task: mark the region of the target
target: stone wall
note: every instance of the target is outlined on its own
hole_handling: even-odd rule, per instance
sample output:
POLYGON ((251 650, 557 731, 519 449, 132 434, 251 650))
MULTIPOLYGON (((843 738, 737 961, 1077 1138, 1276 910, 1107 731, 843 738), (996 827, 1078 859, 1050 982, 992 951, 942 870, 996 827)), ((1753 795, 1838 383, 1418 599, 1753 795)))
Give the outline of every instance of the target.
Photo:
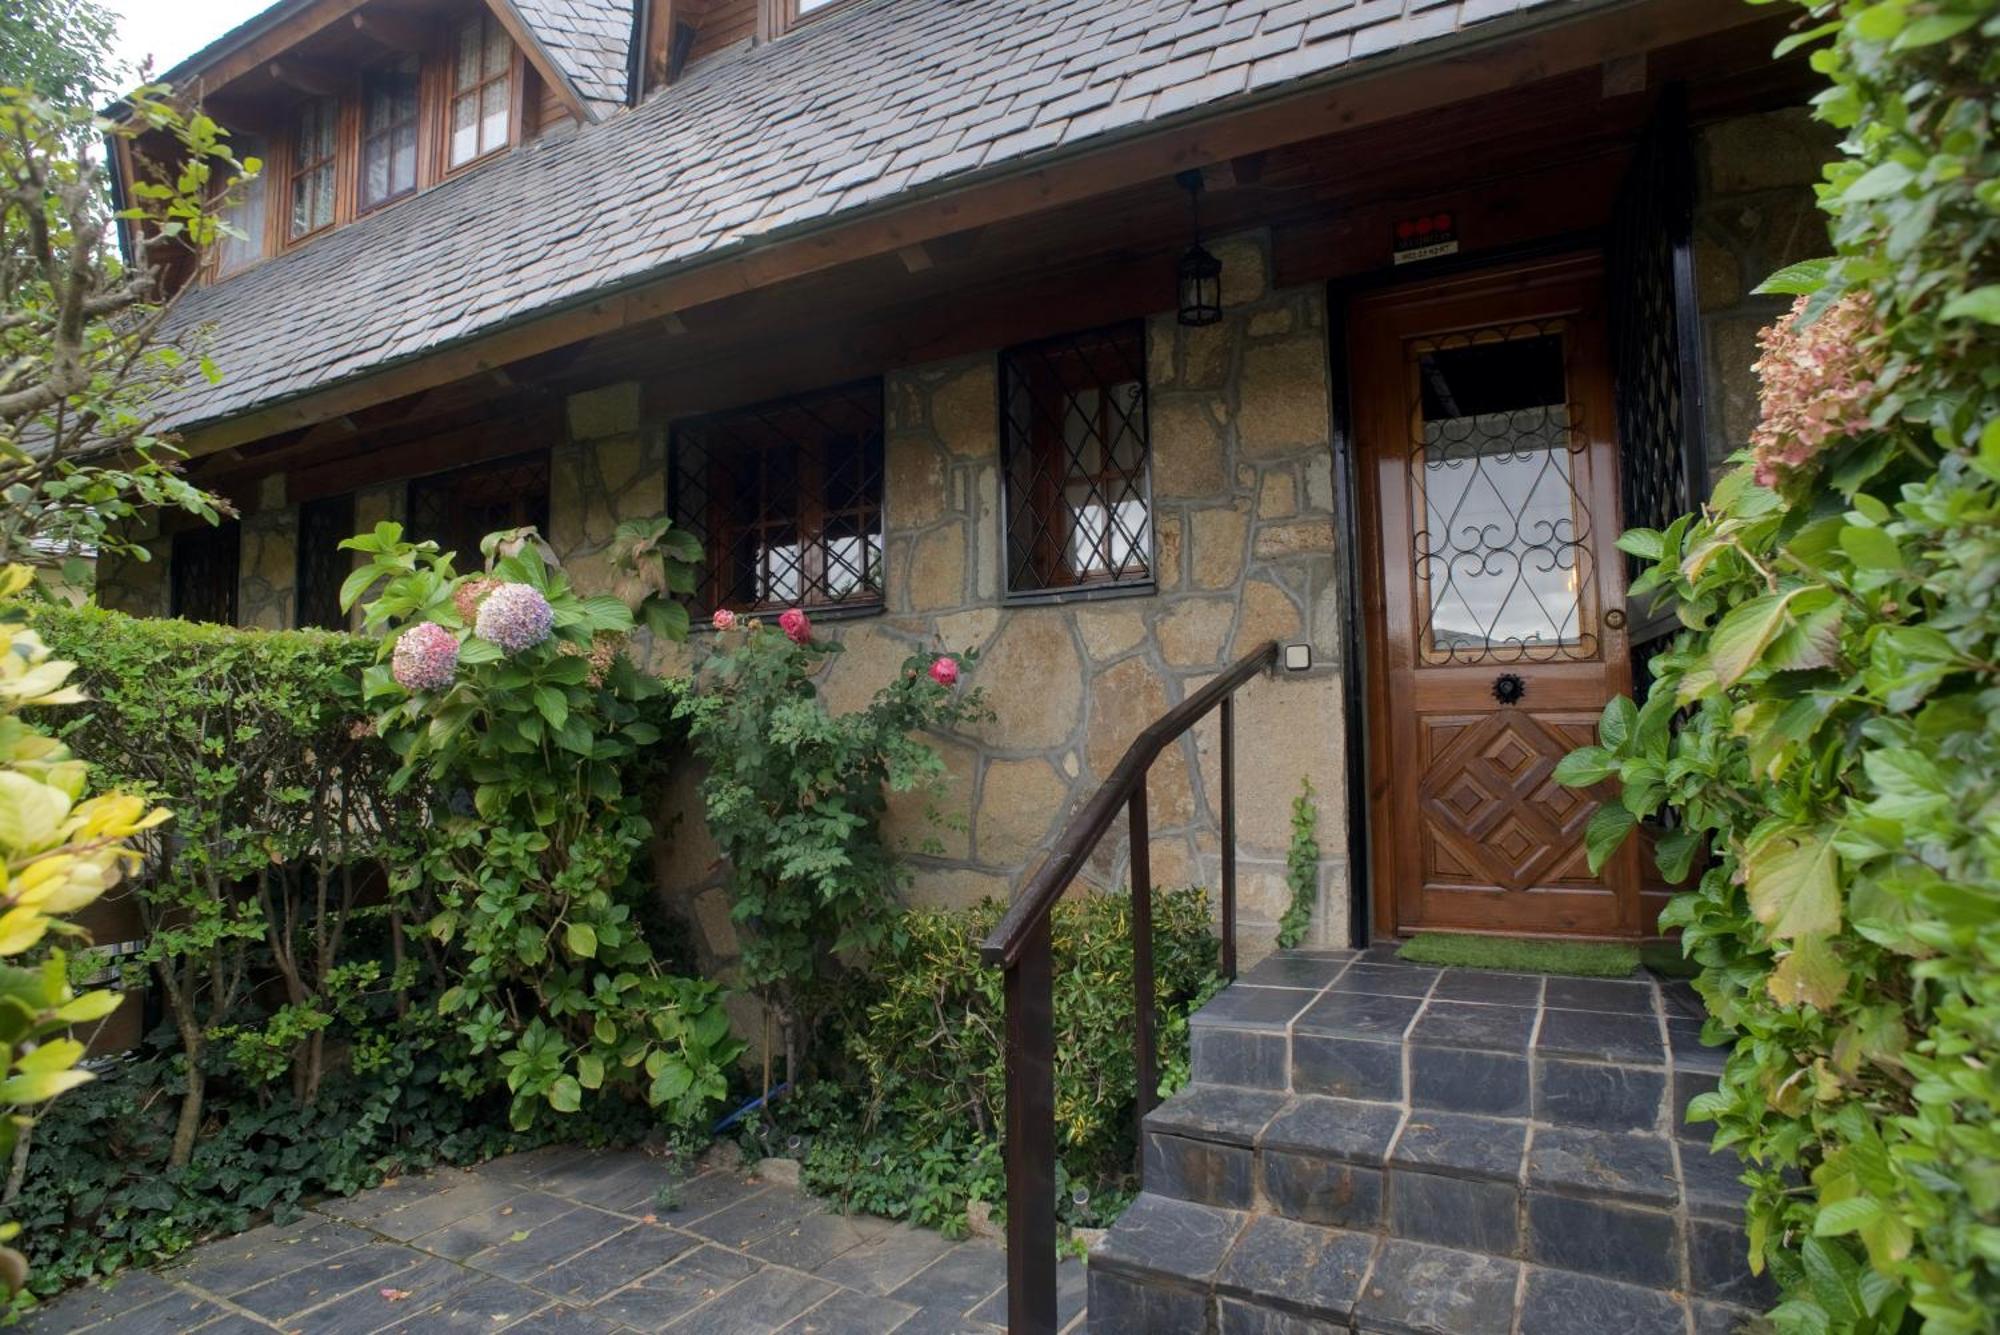
MULTIPOLYGON (((858 708, 914 651, 944 648, 979 652, 967 682, 984 688, 996 718, 968 735, 937 739, 951 778, 941 808, 962 818, 938 826, 915 798, 896 803, 891 824, 917 869, 912 900, 954 906, 1019 892, 1064 822, 1106 776, 1139 730, 1262 639, 1312 642, 1314 670, 1257 679, 1238 696, 1239 924, 1251 959, 1267 945, 1290 896, 1283 879, 1290 801, 1307 778, 1318 792, 1322 852, 1315 940, 1344 944, 1347 928, 1346 810, 1340 670, 1340 571, 1335 539, 1324 296, 1319 287, 1272 292, 1263 235, 1222 242, 1227 318, 1213 328, 1181 329, 1169 314, 1147 323, 1157 591, 1040 607, 1004 603, 996 352, 898 371, 886 376, 885 611, 879 616, 821 624, 845 646, 821 685, 830 708, 858 708)), ((1220 885, 1218 726, 1213 718, 1157 761, 1149 789, 1151 870, 1157 885, 1220 885)), ((711 967, 724 968, 736 951, 714 847, 701 831, 693 772, 672 776, 655 870, 669 895, 690 905, 711 967)), ((620 419, 557 475, 597 472, 603 484, 558 491, 550 525, 558 552, 591 551, 626 507, 607 490, 614 477, 645 477, 646 498, 632 513, 652 513, 654 480, 628 463, 638 453, 620 419)), ((1081 879, 1097 889, 1123 888, 1130 860, 1122 820, 1081 879)), ((662 667, 681 668, 705 651, 700 632, 690 646, 654 656, 662 667)))
POLYGON ((1812 186, 1821 179, 1821 167, 1835 156, 1836 136, 1801 107, 1723 121, 1698 130, 1695 261, 1708 384, 1705 429, 1711 477, 1733 451, 1743 447, 1758 419, 1757 382, 1750 368, 1757 358, 1757 333, 1788 309, 1792 298, 1754 295, 1752 289, 1783 265, 1831 253, 1823 216, 1817 208, 1812 186))

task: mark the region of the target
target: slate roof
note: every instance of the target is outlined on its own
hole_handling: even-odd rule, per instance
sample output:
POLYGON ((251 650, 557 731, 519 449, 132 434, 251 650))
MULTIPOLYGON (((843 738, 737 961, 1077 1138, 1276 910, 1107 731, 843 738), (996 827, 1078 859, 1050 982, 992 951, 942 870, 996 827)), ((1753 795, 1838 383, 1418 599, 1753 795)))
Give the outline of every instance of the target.
POLYGON ((529 315, 886 203, 902 193, 1006 173, 1139 125, 1337 73, 1520 11, 1578 12, 1618 0, 859 0, 774 42, 699 63, 643 105, 562 137, 542 140, 212 286, 191 290, 176 309, 175 325, 212 324, 210 351, 223 379, 182 390, 168 420, 182 427, 215 421, 422 356, 529 315))
POLYGON ((593 119, 601 120, 625 106, 628 87, 628 55, 634 24, 632 0, 502 0, 509 3, 585 103, 593 119))

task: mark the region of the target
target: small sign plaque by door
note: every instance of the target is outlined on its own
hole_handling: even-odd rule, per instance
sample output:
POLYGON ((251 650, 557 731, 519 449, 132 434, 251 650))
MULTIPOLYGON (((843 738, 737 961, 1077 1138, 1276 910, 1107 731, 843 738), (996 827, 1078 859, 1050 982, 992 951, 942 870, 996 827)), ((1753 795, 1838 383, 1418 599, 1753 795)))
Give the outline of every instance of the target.
POLYGON ((1438 212, 1420 217, 1401 220, 1396 224, 1392 255, 1396 265, 1438 258, 1457 253, 1460 247, 1455 230, 1455 218, 1448 212, 1438 212))

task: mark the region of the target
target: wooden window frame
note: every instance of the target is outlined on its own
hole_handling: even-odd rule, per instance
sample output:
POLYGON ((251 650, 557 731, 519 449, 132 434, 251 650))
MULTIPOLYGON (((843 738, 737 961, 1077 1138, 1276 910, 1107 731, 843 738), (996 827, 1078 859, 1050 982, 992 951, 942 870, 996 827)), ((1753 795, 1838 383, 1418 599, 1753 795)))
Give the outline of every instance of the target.
POLYGON ((363 217, 419 193, 426 183, 426 140, 427 97, 426 62, 418 52, 414 75, 416 84, 413 115, 408 123, 414 135, 415 161, 411 184, 405 189, 393 192, 374 202, 366 200, 367 155, 370 143, 379 140, 390 141, 393 154, 393 134, 404 122, 394 122, 381 135, 371 136, 366 128, 370 79, 397 69, 403 58, 380 63, 362 70, 357 80, 354 134, 355 218, 363 217))
POLYGON ((1144 321, 1129 321, 1042 339, 1008 348, 1000 354, 999 407, 1002 461, 1001 548, 1005 565, 1005 600, 1012 602, 1034 602, 1113 593, 1146 593, 1158 588, 1157 508, 1153 499, 1147 331, 1144 321), (1099 466, 1094 472, 1077 469, 1073 451, 1060 432, 1077 392, 1055 383, 1044 353, 1077 355, 1093 341, 1111 345, 1127 337, 1135 342, 1127 379, 1096 378, 1097 403, 1092 431, 1099 448, 1099 466), (1097 573, 1075 570, 1070 558, 1078 516, 1068 497, 1070 490, 1081 483, 1106 500, 1106 525, 1114 525, 1116 508, 1132 499, 1144 507, 1142 550, 1139 563, 1097 573), (1112 446, 1128 427, 1137 431, 1140 460, 1132 473, 1113 462, 1112 446), (1037 529, 1029 538, 1026 570, 1017 570, 1015 532, 1023 514, 1037 529), (1135 412, 1119 413, 1108 390, 1121 384, 1136 384, 1139 394, 1135 412), (1025 439, 1014 413, 1014 393, 1018 379, 1025 379, 1029 406, 1025 439), (1016 452, 1025 448, 1030 461, 1029 496, 1017 496, 1016 452), (1053 421, 1046 409, 1050 400, 1064 400, 1063 410, 1053 421), (1130 492, 1136 479, 1137 496, 1119 496, 1113 488, 1130 492))
POLYGON ((860 0, 833 0, 811 11, 802 11, 799 0, 759 0, 759 40, 768 41, 800 27, 821 20, 830 14, 856 5, 860 0))
POLYGON ((435 179, 442 181, 489 160, 515 146, 520 140, 525 119, 526 60, 524 51, 508 29, 490 9, 482 8, 479 15, 448 24, 440 56, 434 134, 438 171, 435 179), (482 79, 469 94, 478 99, 487 85, 503 77, 508 79, 508 128, 500 143, 456 164, 451 160, 452 112, 455 103, 468 94, 456 85, 458 38, 463 29, 473 23, 491 24, 509 41, 510 54, 505 74, 482 79))
MULTIPOLYGON (((885 504, 886 405, 883 380, 872 378, 675 422, 668 431, 669 513, 693 528, 696 513, 705 556, 696 596, 700 614, 722 607, 742 613, 767 613, 795 605, 834 616, 874 614, 886 607, 886 545, 885 504), (845 506, 829 503, 828 448, 849 438, 830 427, 823 439, 807 440, 769 423, 787 413, 810 421, 819 408, 838 399, 854 405, 873 400, 873 470, 856 487, 858 498, 845 506), (752 583, 761 586, 769 578, 761 566, 763 554, 786 545, 798 547, 795 597, 742 597, 735 559, 747 537, 756 556, 752 583), (857 531, 866 551, 855 587, 839 595, 829 592, 829 530, 842 522, 857 531), (768 462, 779 449, 788 451, 793 498, 785 502, 773 498, 768 462), (758 448, 721 449, 711 432, 724 439, 750 426, 779 438, 758 448), (725 498, 743 496, 748 462, 758 466, 753 499, 733 506, 725 498), (705 498, 685 495, 682 490, 696 476, 705 498), (701 452, 697 461, 687 459, 691 449, 701 452)), ((857 436, 867 468, 867 433, 857 436)))
POLYGON ((279 226, 287 245, 296 245, 340 225, 342 221, 341 194, 342 181, 344 98, 331 94, 313 95, 293 108, 285 133, 286 161, 279 226), (333 188, 328 219, 305 231, 294 230, 296 186, 303 175, 323 169, 331 173, 333 188), (315 158, 302 167, 299 161, 300 134, 307 107, 331 104, 331 127, 330 146, 325 156, 315 158))

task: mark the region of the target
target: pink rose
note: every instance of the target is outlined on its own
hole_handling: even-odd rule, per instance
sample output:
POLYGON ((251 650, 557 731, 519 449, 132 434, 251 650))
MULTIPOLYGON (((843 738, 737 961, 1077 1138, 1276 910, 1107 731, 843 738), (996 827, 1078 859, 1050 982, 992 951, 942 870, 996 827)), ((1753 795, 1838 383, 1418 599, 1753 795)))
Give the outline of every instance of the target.
POLYGON ((724 608, 718 608, 712 616, 712 627, 718 632, 725 632, 735 629, 738 623, 737 615, 731 610, 724 608))
POLYGON ((957 682, 959 675, 959 665, 955 659, 945 656, 940 656, 934 660, 929 670, 930 677, 942 686, 951 687, 957 682))
POLYGON ((778 617, 778 625, 787 637, 795 644, 804 644, 811 638, 811 625, 806 615, 799 608, 789 608, 778 617))

